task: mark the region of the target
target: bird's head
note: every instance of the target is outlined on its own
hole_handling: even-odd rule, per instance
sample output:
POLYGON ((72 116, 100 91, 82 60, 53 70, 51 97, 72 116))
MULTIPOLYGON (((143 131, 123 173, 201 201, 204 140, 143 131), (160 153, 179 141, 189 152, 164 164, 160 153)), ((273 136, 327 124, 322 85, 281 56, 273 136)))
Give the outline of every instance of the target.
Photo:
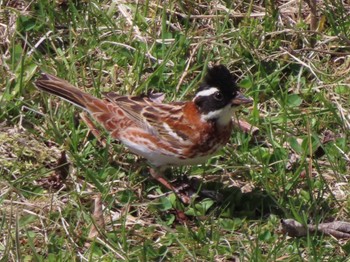
POLYGON ((224 65, 216 65, 209 69, 194 98, 193 101, 197 107, 201 115, 201 119, 204 121, 217 121, 218 124, 225 125, 230 121, 233 111, 242 105, 247 105, 252 104, 253 100, 244 96, 240 93, 233 76, 224 65))

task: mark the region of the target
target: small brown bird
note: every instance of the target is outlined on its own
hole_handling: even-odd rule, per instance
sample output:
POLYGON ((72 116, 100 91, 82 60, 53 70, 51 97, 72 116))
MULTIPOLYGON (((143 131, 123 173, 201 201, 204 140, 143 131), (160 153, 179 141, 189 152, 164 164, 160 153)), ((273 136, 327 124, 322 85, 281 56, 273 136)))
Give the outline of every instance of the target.
POLYGON ((191 200, 185 195, 181 193, 169 182, 163 176, 165 169, 170 166, 192 165, 204 163, 224 146, 229 140, 233 126, 232 119, 233 111, 241 105, 251 104, 252 100, 243 96, 239 91, 233 77, 227 68, 221 64, 209 68, 206 76, 196 93, 192 101, 167 103, 159 103, 143 96, 120 96, 111 92, 105 94, 106 100, 97 98, 76 88, 66 81, 52 75, 44 73, 35 82, 36 88, 60 97, 76 105, 90 113, 94 119, 104 127, 110 134, 112 138, 117 139, 134 153, 146 158, 151 166, 151 175, 169 189, 174 191, 185 204, 191 200))

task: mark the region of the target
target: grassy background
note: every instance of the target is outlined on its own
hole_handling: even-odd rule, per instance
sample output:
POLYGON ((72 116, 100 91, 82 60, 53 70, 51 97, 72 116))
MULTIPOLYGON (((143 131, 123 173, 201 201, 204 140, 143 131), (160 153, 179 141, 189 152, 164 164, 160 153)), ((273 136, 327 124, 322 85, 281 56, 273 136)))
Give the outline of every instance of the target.
POLYGON ((350 30, 349 5, 337 0, 318 1, 316 11, 311 8, 314 1, 141 1, 137 3, 130 1, 11 0, 0 2, 0 229, 0 261, 113 261, 117 260, 150 261, 346 261, 350 248, 346 241, 311 233, 301 238, 291 238, 279 232, 279 219, 292 218, 304 224, 316 224, 336 220, 348 220, 350 204, 348 179, 349 175, 350 30), (255 99, 254 105, 238 115, 261 130, 259 136, 251 136, 236 130, 232 135, 230 144, 204 166, 173 169, 173 178, 184 174, 200 177, 203 187, 215 189, 223 195, 223 200, 200 199, 189 206, 184 206, 148 176, 146 164, 115 142, 107 140, 107 149, 100 145, 77 116, 78 109, 56 98, 39 93, 32 83, 41 71, 55 74, 97 96, 103 91, 114 91, 120 94, 142 94, 152 90, 166 94, 166 101, 191 99, 206 67, 215 63, 226 64, 237 78, 243 92, 255 99), (102 207, 105 226, 100 226, 102 217, 93 212, 95 198, 102 207), (58 167, 63 163, 62 152, 66 152, 70 167, 68 172, 58 167), (99 233, 95 238, 88 235, 95 223, 99 233), (187 222, 181 217, 182 211, 188 215, 187 222))

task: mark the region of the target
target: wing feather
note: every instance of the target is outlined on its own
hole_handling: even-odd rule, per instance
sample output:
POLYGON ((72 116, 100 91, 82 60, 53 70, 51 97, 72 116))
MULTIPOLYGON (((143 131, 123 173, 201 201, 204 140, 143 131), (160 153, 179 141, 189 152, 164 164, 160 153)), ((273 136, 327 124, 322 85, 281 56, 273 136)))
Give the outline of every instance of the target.
POLYGON ((145 96, 120 96, 112 92, 104 93, 104 94, 109 101, 115 104, 122 109, 131 120, 136 124, 150 133, 157 136, 161 139, 166 141, 174 146, 178 145, 180 139, 185 142, 191 138, 175 128, 176 124, 174 123, 182 123, 183 111, 185 103, 181 102, 178 102, 166 104, 155 102, 145 96))

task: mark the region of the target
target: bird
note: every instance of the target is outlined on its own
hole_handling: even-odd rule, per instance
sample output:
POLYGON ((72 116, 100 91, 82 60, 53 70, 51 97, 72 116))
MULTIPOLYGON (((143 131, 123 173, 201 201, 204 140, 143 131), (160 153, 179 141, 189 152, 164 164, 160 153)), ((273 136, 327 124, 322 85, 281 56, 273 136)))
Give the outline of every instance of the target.
POLYGON ((208 68, 205 76, 198 87, 192 100, 166 103, 156 101, 144 95, 136 96, 124 96, 111 92, 105 92, 103 100, 83 91, 64 80, 48 73, 44 73, 33 83, 38 89, 59 97, 75 105, 88 112, 96 122, 106 129, 112 139, 118 140, 133 153, 146 159, 150 166, 150 173, 153 178, 177 195, 183 203, 189 204, 191 200, 187 195, 182 193, 163 176, 168 167, 203 164, 227 144, 233 129, 233 112, 243 105, 249 105, 253 103, 252 99, 243 95, 240 91, 234 77, 225 65, 219 64, 208 68))

